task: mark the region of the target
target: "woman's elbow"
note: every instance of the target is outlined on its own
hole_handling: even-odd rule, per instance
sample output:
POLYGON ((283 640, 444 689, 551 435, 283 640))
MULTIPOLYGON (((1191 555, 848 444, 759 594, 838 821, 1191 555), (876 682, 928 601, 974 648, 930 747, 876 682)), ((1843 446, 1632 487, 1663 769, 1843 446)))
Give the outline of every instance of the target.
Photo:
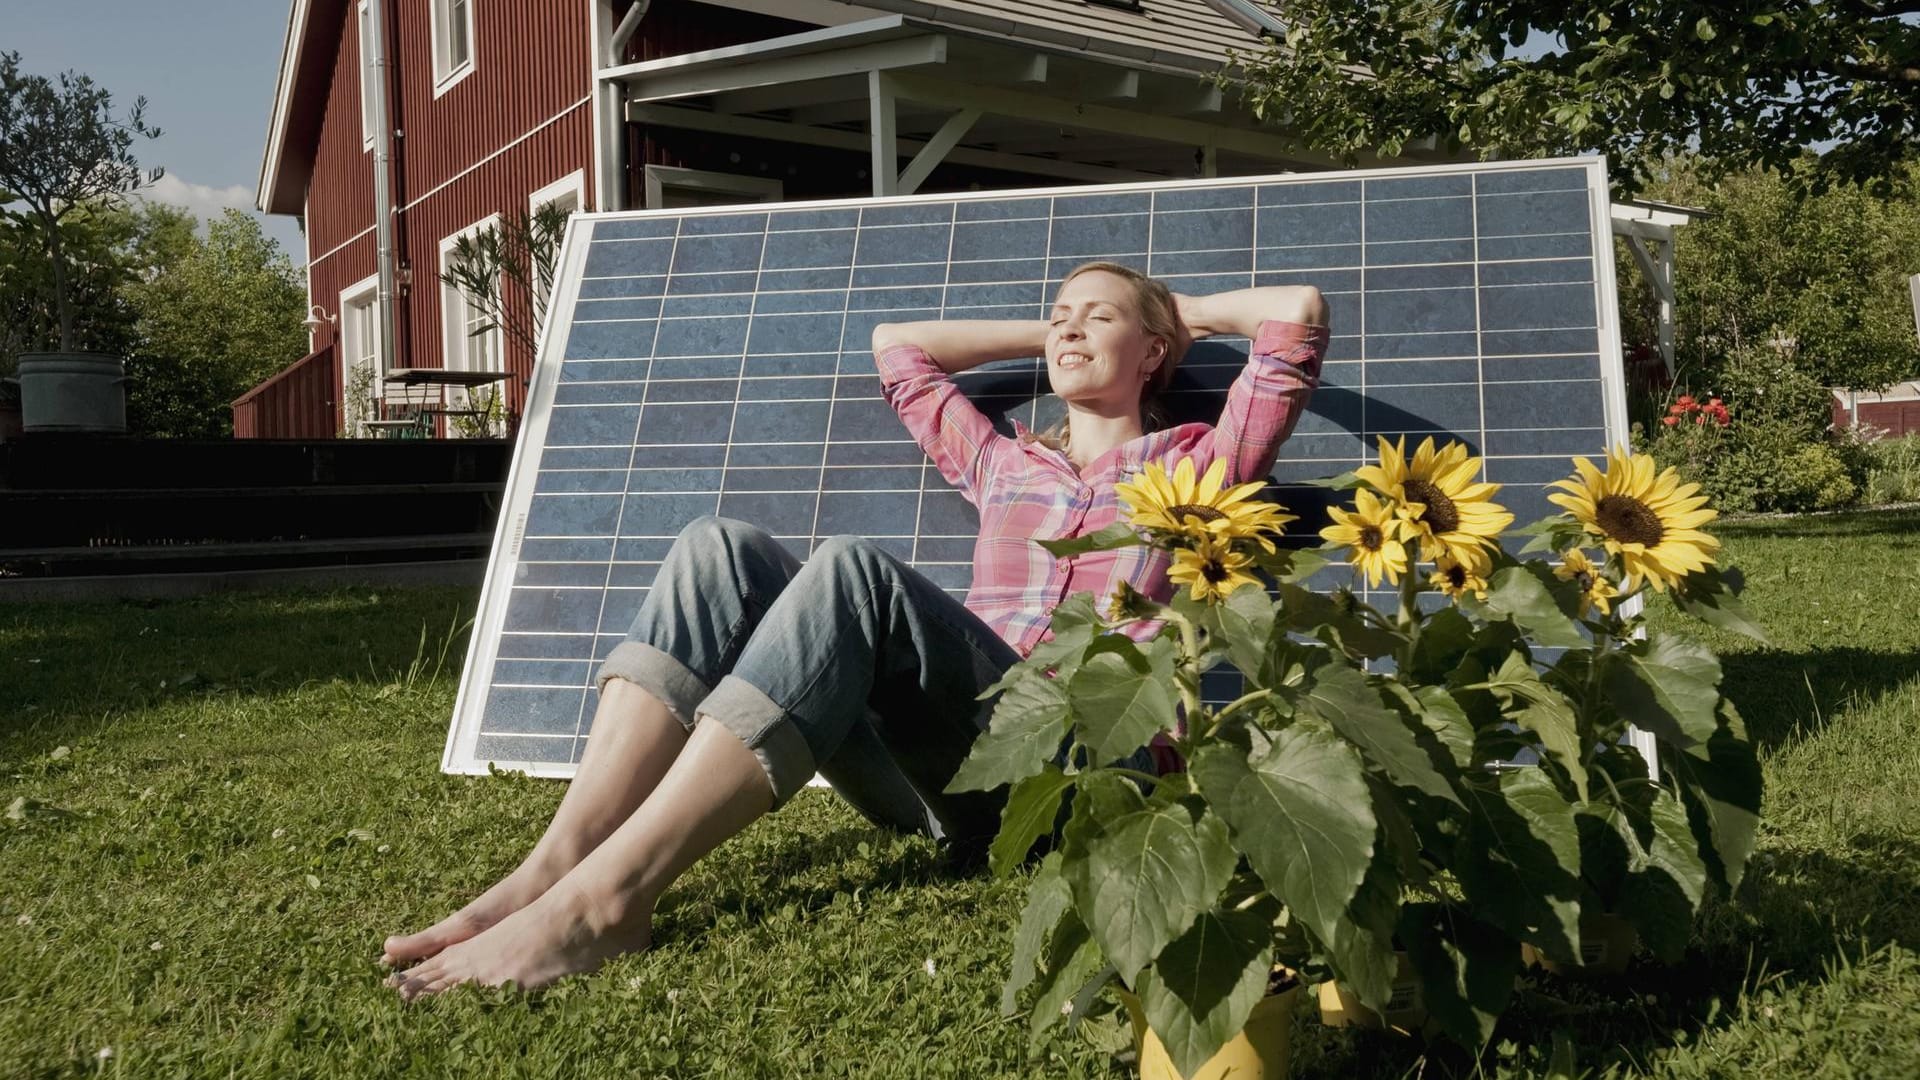
POLYGON ((876 355, 896 346, 910 343, 904 333, 906 328, 903 324, 881 323, 874 327, 871 337, 871 348, 876 355))
POLYGON ((1329 307, 1322 293, 1316 286, 1304 285, 1295 287, 1294 308, 1294 317, 1291 321, 1306 325, 1315 326, 1328 325, 1330 317, 1329 307))

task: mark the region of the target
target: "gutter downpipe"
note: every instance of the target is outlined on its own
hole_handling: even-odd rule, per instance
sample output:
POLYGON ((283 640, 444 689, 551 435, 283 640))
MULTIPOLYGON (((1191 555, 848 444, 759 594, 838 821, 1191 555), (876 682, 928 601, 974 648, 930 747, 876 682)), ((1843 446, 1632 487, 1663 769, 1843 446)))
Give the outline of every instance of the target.
POLYGON ((602 30, 611 20, 611 0, 589 0, 594 5, 589 17, 595 40, 592 54, 594 87, 592 101, 596 208, 601 211, 624 209, 625 163, 622 151, 625 141, 624 95, 619 85, 601 82, 599 70, 616 65, 651 6, 651 0, 634 0, 618 24, 602 37, 602 30))
POLYGON ((388 86, 392 74, 386 44, 387 29, 382 0, 367 0, 370 29, 368 40, 373 56, 363 59, 374 72, 372 103, 376 132, 373 150, 375 221, 378 278, 377 299, 381 315, 379 331, 382 362, 390 369, 399 365, 395 350, 396 336, 396 280, 394 246, 393 201, 390 179, 392 160, 392 128, 388 108, 388 86))

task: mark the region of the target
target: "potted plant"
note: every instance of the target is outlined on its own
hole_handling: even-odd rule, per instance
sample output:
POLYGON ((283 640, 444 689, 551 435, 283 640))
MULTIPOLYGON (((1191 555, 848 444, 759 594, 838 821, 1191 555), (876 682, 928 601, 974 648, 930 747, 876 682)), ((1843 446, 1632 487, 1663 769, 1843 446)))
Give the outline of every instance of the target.
POLYGON ((54 80, 21 72, 19 53, 0 53, 0 216, 38 236, 48 261, 50 299, 59 330, 54 352, 27 352, 19 356, 19 378, 24 428, 29 431, 123 432, 126 428, 124 358, 78 350, 69 254, 65 248, 63 227, 69 215, 115 204, 162 173, 157 169, 143 174, 130 151, 135 137, 157 137, 161 131, 144 123, 145 98, 138 99, 124 119, 114 117, 110 94, 83 75, 64 73, 54 80))
POLYGON ((1057 556, 1146 543, 1170 549, 1177 596, 1162 606, 1125 587, 1098 610, 1091 595, 1071 597, 1054 612, 1051 637, 1000 681, 994 719, 953 781, 953 791, 1010 787, 990 864, 1009 874, 1066 818, 1030 885, 1002 1005, 1011 1012, 1030 993, 1035 1040, 1064 1017, 1079 1018, 1105 986, 1119 981, 1178 1076, 1211 1075, 1213 1055, 1241 1034, 1281 972, 1337 983, 1365 1009, 1387 1013, 1404 963, 1438 1032, 1478 1049, 1511 997, 1523 942, 1560 961, 1578 958, 1583 827, 1617 838, 1626 863, 1592 869, 1649 907, 1622 906, 1650 941, 1680 942, 1709 877, 1733 886, 1750 848, 1759 788, 1754 760, 1706 650, 1673 639, 1632 640, 1630 621, 1610 621, 1615 602, 1663 588, 1702 617, 1744 626, 1730 576, 1714 572, 1698 500, 1644 460, 1617 458, 1626 482, 1581 464, 1564 497, 1570 513, 1533 529, 1538 551, 1559 556, 1591 529, 1610 554, 1584 578, 1542 558, 1515 560, 1498 546, 1511 520, 1463 447, 1423 445, 1411 458, 1383 440, 1381 462, 1327 483, 1354 493, 1321 534, 1376 594, 1306 588, 1325 558, 1274 543, 1290 514, 1253 498, 1259 484, 1222 489, 1219 465, 1197 480, 1191 462, 1148 470, 1121 490, 1132 520, 1080 539, 1041 543, 1057 556), (1177 749, 1188 770, 1157 777, 1114 764, 1157 738, 1177 749), (1634 722, 1677 748, 1654 780, 1637 753, 1615 740, 1634 722), (1200 675, 1221 664, 1236 668, 1245 689, 1225 705, 1202 701, 1200 675), (1641 511, 1671 530, 1666 547, 1617 532, 1622 520, 1650 529, 1641 511), (1531 751, 1541 767, 1507 767, 1531 751))

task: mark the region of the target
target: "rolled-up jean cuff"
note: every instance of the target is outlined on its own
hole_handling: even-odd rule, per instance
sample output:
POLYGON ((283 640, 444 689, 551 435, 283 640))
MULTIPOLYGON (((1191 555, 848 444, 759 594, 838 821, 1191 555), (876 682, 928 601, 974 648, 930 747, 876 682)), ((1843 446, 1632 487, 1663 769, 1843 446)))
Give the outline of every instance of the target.
POLYGON ((603 693, 608 680, 618 677, 647 690, 663 703, 690 733, 694 728, 697 707, 710 691, 708 685, 676 658, 648 643, 629 640, 618 645, 602 664, 595 676, 595 687, 603 693))
POLYGON ((757 687, 733 675, 724 676, 708 697, 698 705, 697 712, 722 725, 752 751, 767 775, 773 790, 773 809, 777 809, 808 783, 818 767, 812 750, 785 710, 757 687))

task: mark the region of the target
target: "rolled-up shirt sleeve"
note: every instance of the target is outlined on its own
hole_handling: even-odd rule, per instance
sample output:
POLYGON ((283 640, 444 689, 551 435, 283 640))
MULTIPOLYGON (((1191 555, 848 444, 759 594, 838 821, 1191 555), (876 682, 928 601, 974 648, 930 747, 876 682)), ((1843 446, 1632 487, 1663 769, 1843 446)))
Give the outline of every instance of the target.
POLYGON ((1232 384, 1220 420, 1213 432, 1215 456, 1229 461, 1228 484, 1264 480, 1270 473, 1282 444, 1290 436, 1318 382, 1330 335, 1328 327, 1273 320, 1262 322, 1251 344, 1247 365, 1232 384))
POLYGON ((994 457, 1007 440, 919 346, 903 344, 889 348, 875 355, 884 397, 942 474, 970 502, 977 505, 994 457))

